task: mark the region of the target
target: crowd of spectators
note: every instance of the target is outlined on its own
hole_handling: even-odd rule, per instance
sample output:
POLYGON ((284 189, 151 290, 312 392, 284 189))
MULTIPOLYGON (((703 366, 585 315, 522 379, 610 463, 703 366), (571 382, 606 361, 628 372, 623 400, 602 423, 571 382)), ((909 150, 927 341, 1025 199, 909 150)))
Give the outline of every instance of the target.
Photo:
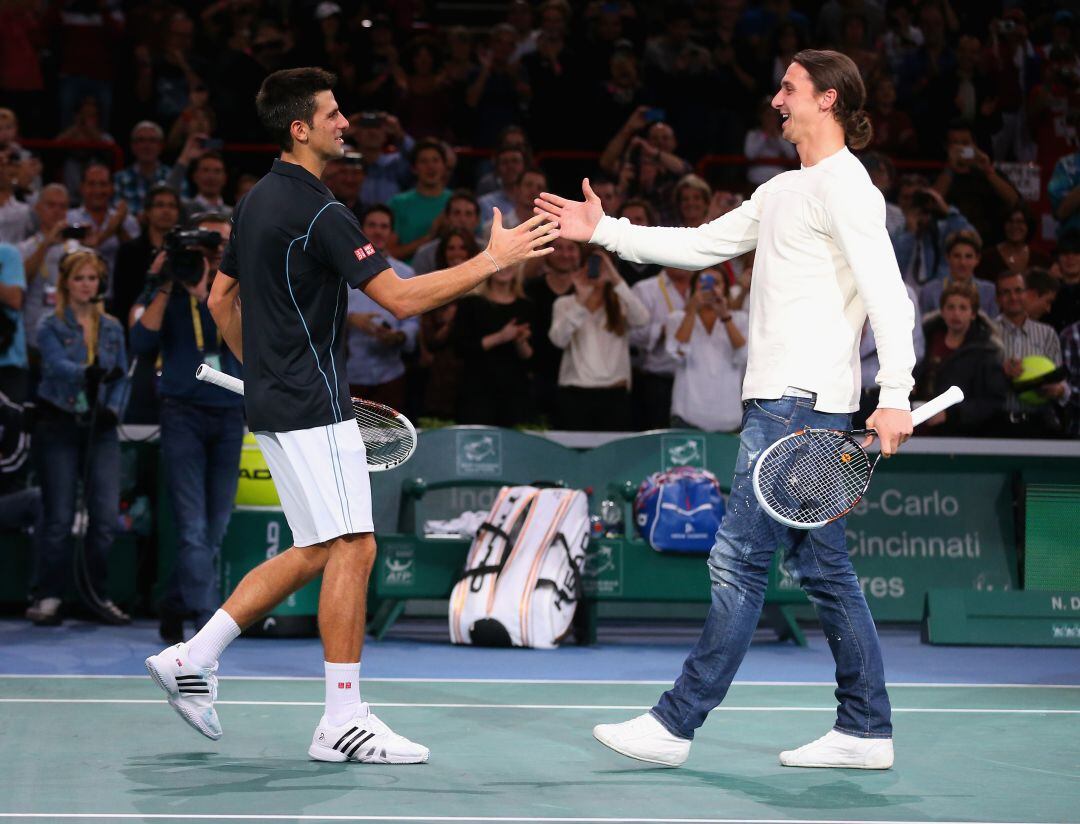
MULTIPOLYGON (((887 200, 887 227, 916 312, 916 399, 926 399, 955 382, 969 400, 925 424, 926 434, 1056 437, 1080 435, 1080 20, 1051 2, 705 0, 665 3, 546 0, 493 3, 468 21, 443 19, 439 2, 346 2, 7 0, 0 7, 0 405, 37 400, 37 429, 54 452, 101 451, 99 474, 107 480, 118 425, 195 426, 175 400, 235 416, 237 406, 169 375, 168 363, 227 358, 204 309, 208 276, 178 276, 178 258, 195 248, 211 277, 227 238, 232 207, 267 169, 274 153, 255 116, 254 94, 268 71, 317 64, 337 73, 336 95, 350 122, 345 156, 329 164, 323 180, 403 278, 453 265, 478 253, 498 212, 507 227, 527 219, 541 190, 572 187, 586 173, 606 212, 640 225, 699 226, 737 207, 757 185, 799 163, 769 102, 792 56, 805 46, 834 48, 849 55, 863 73, 875 135, 861 159, 887 200), (71 441, 53 434, 65 424, 83 433, 71 441), (185 246, 177 231, 206 230, 185 246)), ((630 263, 561 239, 549 257, 494 277, 474 294, 422 317, 400 321, 358 292, 348 302, 348 379, 356 393, 400 407, 415 420, 593 430, 645 429, 675 425, 723 432, 738 429, 753 254, 699 273, 630 263)), ((875 406, 876 346, 868 325, 862 337, 863 417, 875 406)), ((50 517, 67 518, 69 491, 44 474, 50 517)), ((221 435, 228 459, 239 447, 239 424, 221 435)), ((210 544, 221 514, 205 512, 210 536, 210 544)), ((89 553, 109 536, 99 527, 89 553)))

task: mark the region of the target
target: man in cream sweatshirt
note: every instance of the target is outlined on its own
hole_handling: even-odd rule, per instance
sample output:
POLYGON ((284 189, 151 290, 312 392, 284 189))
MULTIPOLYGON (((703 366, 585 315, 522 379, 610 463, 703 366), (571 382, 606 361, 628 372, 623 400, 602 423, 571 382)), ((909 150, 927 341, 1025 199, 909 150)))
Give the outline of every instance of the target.
POLYGON ((885 202, 851 149, 863 148, 871 137, 862 80, 853 61, 837 52, 806 50, 796 54, 771 104, 782 121, 782 135, 796 146, 802 167, 771 178, 738 208, 699 228, 638 227, 606 216, 586 179, 583 183, 584 203, 546 193, 536 200, 536 210, 557 219, 561 236, 597 244, 628 260, 701 270, 756 248, 749 312, 748 361, 742 396, 745 411, 729 506, 709 559, 713 601, 700 638, 686 659, 680 677, 648 713, 623 723, 598 725, 593 735, 611 749, 640 760, 677 767, 687 759, 694 733, 724 698, 749 645, 762 608, 769 567, 776 547, 783 546, 785 569, 800 583, 816 608, 836 662, 838 710, 835 725, 823 738, 779 755, 783 766, 889 769, 893 762, 891 712, 877 632, 847 551, 844 518, 807 533, 781 526, 761 510, 751 489, 751 472, 757 456, 774 441, 808 426, 847 430, 860 398, 859 338, 867 315, 878 344, 880 401, 867 426, 875 429, 887 458, 910 436, 912 428, 908 397, 912 388, 914 308, 906 292, 885 227, 885 202))

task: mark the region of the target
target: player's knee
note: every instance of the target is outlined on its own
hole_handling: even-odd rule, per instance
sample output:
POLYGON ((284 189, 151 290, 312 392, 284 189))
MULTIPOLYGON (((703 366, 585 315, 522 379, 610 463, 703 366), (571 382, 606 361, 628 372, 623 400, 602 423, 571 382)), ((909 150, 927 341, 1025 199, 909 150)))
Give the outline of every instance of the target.
POLYGON ((330 552, 340 554, 347 559, 350 565, 369 570, 373 567, 377 548, 373 533, 363 533, 343 536, 330 544, 330 552))

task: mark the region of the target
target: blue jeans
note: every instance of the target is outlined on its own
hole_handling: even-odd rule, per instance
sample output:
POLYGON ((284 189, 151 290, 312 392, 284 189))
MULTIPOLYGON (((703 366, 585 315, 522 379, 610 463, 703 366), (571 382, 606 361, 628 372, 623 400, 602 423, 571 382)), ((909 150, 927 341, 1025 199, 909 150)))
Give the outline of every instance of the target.
POLYGON ((161 447, 177 539, 177 553, 163 607, 170 612, 193 615, 200 624, 209 618, 221 603, 218 568, 221 545, 234 504, 237 487, 244 421, 242 407, 207 407, 163 397, 161 404, 161 447))
POLYGON ((86 460, 90 461, 87 487, 85 491, 89 522, 85 540, 85 555, 90 583, 98 597, 107 598, 107 556, 117 531, 120 494, 120 450, 116 427, 93 433, 91 447, 89 429, 61 419, 40 422, 36 428, 35 439, 44 510, 44 519, 36 574, 37 596, 63 598, 71 572, 71 531, 76 509, 77 489, 82 480, 86 460))
POLYGON ((856 736, 870 738, 892 738, 891 712, 877 632, 847 551, 844 518, 811 531, 795 530, 777 523, 761 509, 752 490, 751 473, 757 456, 771 443, 804 427, 848 429, 850 415, 815 412, 812 399, 786 395, 778 400, 749 401, 744 406, 741 440, 728 507, 709 558, 712 604, 699 640, 686 659, 674 687, 662 695, 651 713, 673 734, 691 740, 711 710, 722 702, 750 643, 762 610, 769 568, 775 551, 782 548, 784 569, 802 586, 818 614, 836 663, 838 712, 834 730, 856 736))

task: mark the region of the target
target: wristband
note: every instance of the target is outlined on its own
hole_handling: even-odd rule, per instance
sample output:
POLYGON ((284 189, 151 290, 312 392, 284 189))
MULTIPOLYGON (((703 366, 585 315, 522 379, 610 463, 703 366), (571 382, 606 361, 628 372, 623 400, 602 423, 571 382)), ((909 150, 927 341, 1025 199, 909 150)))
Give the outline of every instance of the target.
POLYGON ((732 321, 732 316, 730 315, 726 317, 722 317, 721 320, 723 323, 727 323, 732 321))
POLYGON ((491 261, 494 266, 495 266, 496 272, 502 271, 498 263, 495 259, 486 248, 483 252, 491 261))

